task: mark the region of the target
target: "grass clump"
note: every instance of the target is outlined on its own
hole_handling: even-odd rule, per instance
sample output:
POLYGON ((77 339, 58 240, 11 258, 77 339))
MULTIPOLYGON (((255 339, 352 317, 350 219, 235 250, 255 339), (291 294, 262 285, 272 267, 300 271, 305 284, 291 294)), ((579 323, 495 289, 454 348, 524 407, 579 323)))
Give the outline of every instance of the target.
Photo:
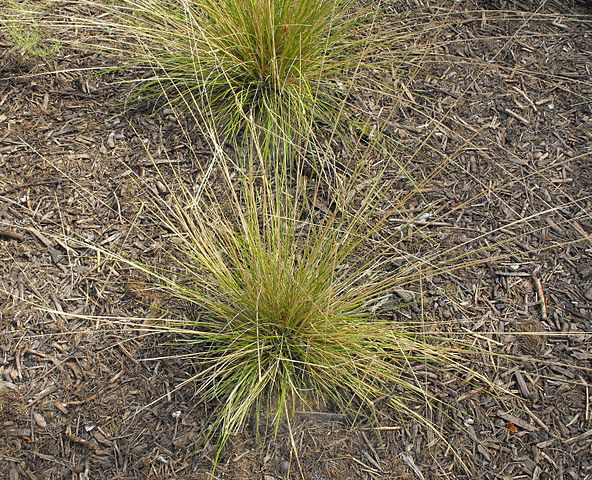
POLYGON ((413 373, 417 364, 462 375, 472 371, 460 360, 465 347, 420 319, 408 322, 382 311, 376 306, 397 284, 397 276, 384 270, 383 243, 372 239, 380 233, 385 217, 377 212, 383 190, 375 182, 359 199, 345 191, 323 215, 319 214, 320 193, 302 178, 292 180, 280 169, 270 175, 251 169, 236 182, 228 169, 224 169, 215 191, 204 179, 195 195, 185 187, 155 210, 159 224, 164 226, 175 248, 167 250, 166 269, 120 259, 148 274, 153 288, 186 306, 166 320, 143 322, 138 328, 174 337, 171 342, 182 350, 171 355, 194 360, 199 371, 184 383, 195 382, 198 398, 214 406, 211 433, 218 437, 218 455, 229 438, 253 422, 266 432, 277 432, 282 419, 290 419, 298 408, 332 408, 352 419, 379 419, 381 414, 375 403, 382 398, 396 415, 407 415, 429 426, 429 422, 414 409, 416 402, 438 404, 413 373), (220 200, 220 192, 227 192, 225 200, 220 200))
POLYGON ((279 150, 301 144, 321 132, 328 138, 341 128, 348 129, 353 121, 359 122, 352 108, 344 108, 344 102, 352 88, 353 78, 358 86, 371 82, 374 88, 384 88, 362 73, 370 71, 386 58, 392 63, 391 41, 372 34, 372 12, 349 0, 158 0, 123 0, 96 7, 110 14, 99 21, 88 18, 79 18, 79 23, 102 28, 106 36, 98 44, 125 55, 124 64, 146 69, 136 92, 136 99, 162 97, 174 104, 199 111, 198 118, 212 118, 226 141, 248 140, 253 134, 279 150))
POLYGON ((1 5, 3 10, 0 13, 0 23, 4 26, 9 37, 13 45, 13 49, 19 53, 22 57, 41 58, 52 58, 58 53, 61 47, 59 42, 55 40, 48 40, 46 28, 42 25, 37 17, 39 11, 47 6, 48 2, 21 2, 14 0, 4 0, 1 5))

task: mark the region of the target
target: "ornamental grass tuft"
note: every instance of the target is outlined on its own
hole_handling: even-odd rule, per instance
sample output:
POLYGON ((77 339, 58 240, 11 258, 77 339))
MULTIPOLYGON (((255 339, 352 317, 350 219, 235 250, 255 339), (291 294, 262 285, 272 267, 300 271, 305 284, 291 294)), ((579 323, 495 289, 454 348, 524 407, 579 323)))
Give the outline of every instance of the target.
POLYGON ((355 66, 363 42, 352 37, 361 31, 357 26, 360 19, 349 14, 349 2, 342 0, 209 0, 171 1, 151 0, 141 2, 123 1, 117 12, 123 12, 121 25, 136 37, 138 48, 132 49, 132 54, 142 64, 150 67, 150 75, 139 90, 140 96, 161 95, 163 90, 169 100, 188 107, 209 111, 228 138, 233 139, 245 134, 246 127, 252 124, 263 137, 290 143, 307 137, 312 122, 331 126, 339 108, 334 94, 338 87, 335 79, 355 66))
POLYGON ((197 373, 182 384, 194 383, 198 400, 213 406, 210 434, 217 438, 218 455, 230 437, 251 425, 267 434, 277 431, 282 421, 291 419, 298 409, 331 408, 352 419, 378 420, 383 415, 408 416, 437 431, 414 407, 418 404, 442 407, 415 373, 418 365, 463 377, 484 378, 470 368, 465 355, 479 349, 449 335, 422 317, 410 321, 380 307, 396 286, 422 274, 416 265, 408 265, 399 276, 385 269, 389 239, 380 239, 387 215, 379 210, 385 190, 378 179, 356 196, 350 186, 336 193, 330 209, 317 207, 323 203, 321 191, 298 172, 277 168, 271 174, 265 167, 267 159, 252 158, 247 169, 236 178, 237 169, 228 166, 228 159, 218 158, 211 163, 221 170, 214 189, 207 175, 194 191, 179 184, 177 192, 153 209, 158 224, 167 232, 171 247, 167 247, 166 268, 143 264, 109 254, 146 274, 150 285, 178 306, 163 318, 135 325, 139 330, 164 334, 175 355, 195 363, 197 373), (376 408, 380 400, 387 408, 376 408))
POLYGON ((398 51, 407 36, 418 35, 420 30, 410 33, 403 24, 381 29, 374 28, 380 9, 371 9, 348 0, 120 0, 106 3, 83 1, 89 13, 66 20, 58 18, 57 23, 90 30, 93 40, 72 44, 75 48, 113 54, 116 66, 134 69, 136 88, 131 98, 136 101, 158 98, 189 110, 195 117, 212 121, 225 141, 243 145, 255 138, 267 148, 279 152, 307 143, 312 139, 328 144, 336 137, 346 141, 355 141, 370 131, 370 115, 362 115, 364 102, 358 101, 365 95, 388 90, 392 96, 392 77, 397 67, 414 60, 415 53, 410 49, 398 51))

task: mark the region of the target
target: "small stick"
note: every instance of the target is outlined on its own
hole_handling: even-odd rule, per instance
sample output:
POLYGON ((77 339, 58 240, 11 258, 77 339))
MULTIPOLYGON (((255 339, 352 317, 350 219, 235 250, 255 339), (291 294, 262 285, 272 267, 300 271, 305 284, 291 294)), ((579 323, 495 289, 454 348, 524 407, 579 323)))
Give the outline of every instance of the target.
POLYGON ((65 434, 68 439, 69 440, 74 443, 76 443, 85 447, 96 453, 99 449, 97 446, 91 443, 87 440, 80 437, 72 433, 67 431, 65 434))
POLYGON ((362 452, 367 459, 377 468, 381 471, 383 471, 383 470, 379 463, 380 458, 374 447, 371 443, 368 437, 365 433, 366 432, 362 431, 360 432, 364 440, 375 458, 372 458, 370 455, 363 451, 362 452))
POLYGON ((21 242, 24 241, 24 237, 21 233, 15 232, 8 230, 0 230, 0 238, 2 238, 8 240, 13 240, 21 242))
POLYGON ((515 372, 514 375, 515 377, 520 390, 525 397, 530 399, 532 395, 529 391, 525 381, 523 377, 520 372, 515 372))
POLYGON ((541 308, 541 314, 543 320, 547 320, 548 316, 548 312, 546 299, 543 288, 541 280, 533 273, 532 277, 539 297, 539 301, 541 308))
POLYGON ((584 440, 589 437, 592 436, 592 430, 588 430, 588 431, 570 438, 564 441, 565 445, 570 445, 579 441, 584 440))
POLYGON ((527 95, 524 91, 519 88, 515 86, 512 88, 519 93, 529 104, 533 107, 534 111, 538 111, 538 110, 535 104, 527 95))
POLYGON ((517 113, 511 110, 506 108, 504 111, 511 116, 527 125, 530 125, 530 122, 528 120, 517 113))
POLYGON ((539 418, 531 411, 528 407, 524 406, 525 411, 526 411, 531 418, 536 423, 547 432, 549 432, 550 428, 539 418))
POLYGON ((59 180, 52 180, 50 181, 45 181, 29 183, 19 185, 8 190, 7 190, 0 192, 0 196, 4 196, 18 191, 27 188, 36 186, 53 185, 59 184, 59 180))
POLYGON ((527 277, 532 275, 527 272, 519 272, 507 271, 509 272, 503 271, 495 271, 494 273, 497 275, 501 276, 516 277, 527 277))
POLYGON ((499 410, 496 415, 504 420, 512 423, 518 427, 526 431, 531 432, 536 432, 538 429, 532 425, 525 421, 520 418, 508 413, 499 410))
POLYGON ((53 393, 57 391, 58 389, 59 388, 54 385, 52 385, 44 389, 36 395, 35 395, 30 403, 31 406, 37 403, 44 398, 53 393))

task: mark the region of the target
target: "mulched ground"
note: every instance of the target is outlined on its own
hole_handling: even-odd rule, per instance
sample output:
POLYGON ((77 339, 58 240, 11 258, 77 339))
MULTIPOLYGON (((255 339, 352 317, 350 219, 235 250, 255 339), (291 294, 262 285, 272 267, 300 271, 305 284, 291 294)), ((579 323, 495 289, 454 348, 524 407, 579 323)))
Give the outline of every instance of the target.
MULTIPOLYGON (((410 84, 406 102, 390 106, 394 134, 414 178, 423 183, 422 193, 407 200, 392 228, 404 228, 408 239, 400 247, 422 252, 440 249, 452 258, 457 250, 488 261, 425 280, 425 308, 434 318, 483 332, 501 351, 524 359, 520 363, 489 356, 484 372, 515 395, 491 396, 474 386, 427 378, 442 399, 455 406, 455 421, 467 427, 464 434, 432 411, 467 466, 465 470, 443 441, 409 421, 394 421, 381 432, 365 424, 350 426, 338 415, 327 412, 302 413, 294 420, 293 433, 306 479, 483 479, 582 480, 592 478, 591 342, 592 308, 592 14, 590 2, 550 1, 480 1, 457 2, 447 24, 430 42, 438 52, 454 59, 428 63, 410 84)), ((165 171, 175 166, 188 180, 199 175, 176 119, 168 111, 124 110, 121 105, 128 87, 113 75, 100 76, 70 69, 94 66, 98 59, 63 50, 55 60, 26 60, 11 50, 7 37, 0 37, 0 418, 0 479, 206 479, 215 449, 199 443, 206 425, 207 406, 193 404, 192 388, 173 390, 192 370, 180 360, 148 360, 163 354, 157 339, 118 329, 87 317, 97 315, 156 317, 161 300, 136 287, 125 267, 96 256, 78 243, 56 240, 66 235, 145 259, 157 254, 161 232, 131 228, 145 221, 140 205, 147 194, 132 177, 136 174, 152 192, 166 198, 167 190, 146 153, 146 147, 165 171)), ((231 479, 263 479, 300 478, 285 425, 275 441, 257 441, 250 431, 232 439, 222 458, 218 476, 231 479)), ((393 205, 409 191, 410 186, 394 166, 389 173, 401 190, 393 193, 393 205)), ((202 161, 208 160, 208 149, 193 145, 202 161)), ((417 6, 431 2, 407 1, 397 7, 417 6)))

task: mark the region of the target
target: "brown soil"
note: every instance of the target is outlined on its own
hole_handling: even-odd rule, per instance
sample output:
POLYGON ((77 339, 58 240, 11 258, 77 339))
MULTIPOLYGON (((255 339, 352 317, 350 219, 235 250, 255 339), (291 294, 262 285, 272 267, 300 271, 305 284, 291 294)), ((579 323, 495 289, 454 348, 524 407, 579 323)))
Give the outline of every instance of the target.
MULTIPOLYGON (((390 106, 395 135, 414 178, 421 180, 433 175, 420 195, 414 195, 392 228, 404 226, 414 235, 400 247, 422 252, 464 244, 474 260, 489 259, 425 281, 425 307, 433 317, 488 335, 498 350, 524 359, 513 363, 487 356, 483 372, 514 395, 489 395, 473 385, 427 377, 434 391, 455 408, 453 419, 428 411, 465 462, 464 468, 442 440, 410 421, 395 419, 381 432, 364 423, 351 426, 331 412, 302 413, 295 418, 292 431, 304 477, 311 480, 372 479, 483 479, 582 480, 592 478, 591 342, 592 316, 592 15, 590 2, 559 1, 456 1, 447 26, 430 39, 439 53, 453 56, 444 62, 427 62, 410 84, 406 103, 390 106), (408 224, 418 212, 449 211, 444 218, 424 217, 432 222, 408 224)), ((192 387, 174 390, 192 371, 181 359, 148 360, 163 353, 158 339, 109 325, 88 316, 155 316, 162 299, 137 289, 126 267, 98 257, 79 243, 58 240, 66 235, 142 258, 151 258, 162 235, 156 228, 150 236, 130 227, 143 223, 142 200, 147 196, 133 176, 164 198, 167 192, 145 151, 145 145, 165 171, 173 165, 188 179, 199 177, 175 118, 165 111, 126 110, 121 107, 128 87, 114 74, 99 76, 75 69, 100 64, 96 56, 82 56, 64 48, 54 60, 23 59, 12 50, 7 36, 0 36, 0 420, 0 479, 206 479, 215 448, 199 443, 207 426, 208 405, 195 405, 192 387)), ((293 479, 301 477, 285 424, 275 440, 257 440, 250 430, 231 440, 222 457, 217 476, 232 479, 293 479)), ((393 164, 390 174, 403 193, 411 188, 393 164)), ((208 160, 208 149, 193 145, 200 159, 208 160)), ((407 0, 398 9, 433 3, 407 0)), ((417 306, 401 313, 415 316, 417 306)))

